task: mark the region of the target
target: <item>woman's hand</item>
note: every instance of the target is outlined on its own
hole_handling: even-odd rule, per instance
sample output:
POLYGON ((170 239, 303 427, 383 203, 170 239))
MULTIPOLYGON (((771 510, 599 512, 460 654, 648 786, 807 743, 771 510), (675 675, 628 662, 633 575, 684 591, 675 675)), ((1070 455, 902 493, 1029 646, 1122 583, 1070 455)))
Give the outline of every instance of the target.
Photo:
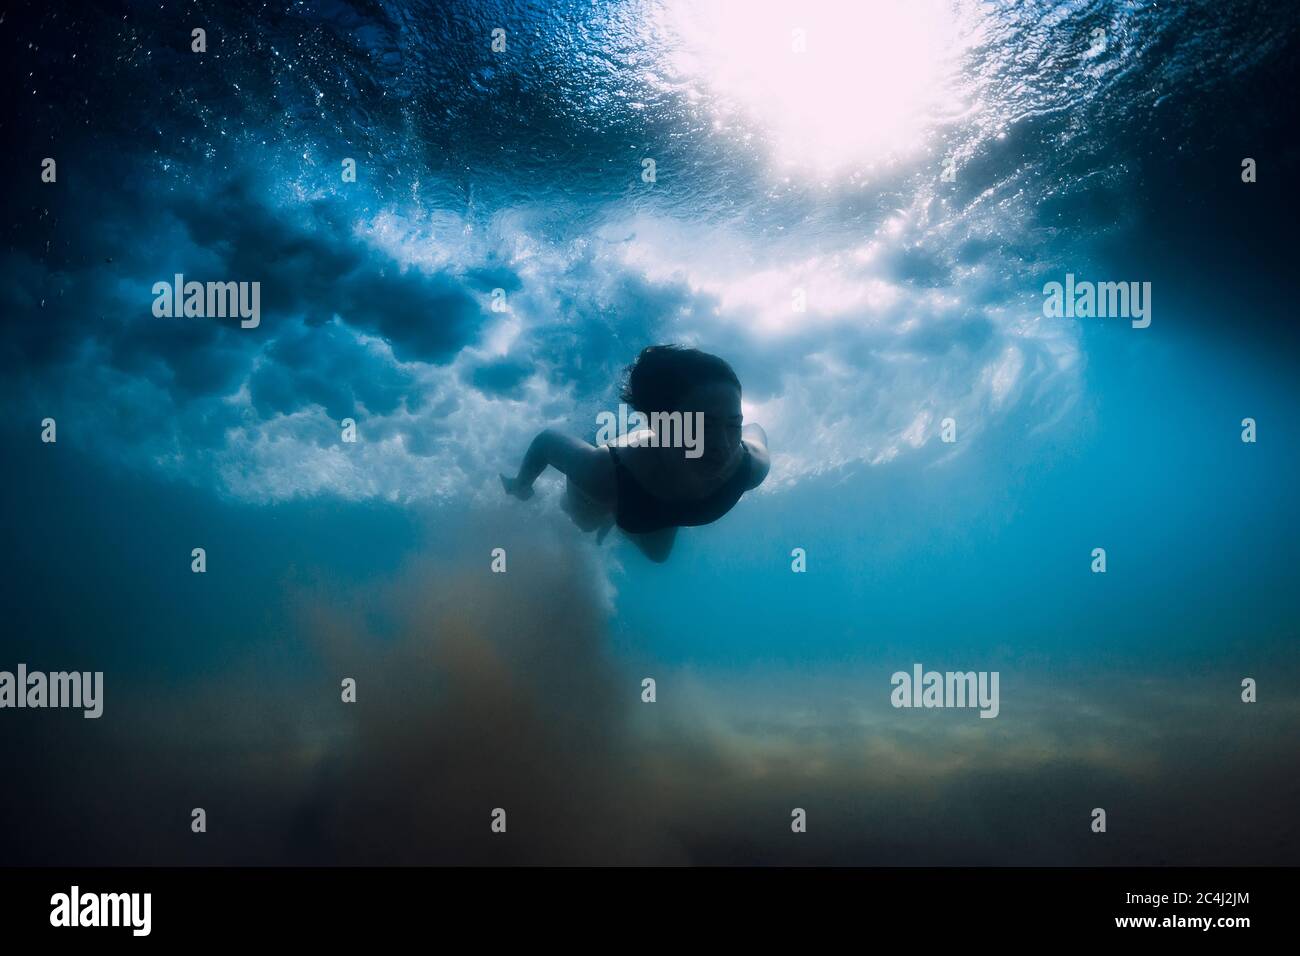
POLYGON ((742 429, 742 439, 749 453, 750 473, 747 489, 752 489, 761 484, 766 477, 770 469, 770 458, 767 446, 767 437, 765 431, 755 423, 748 423, 742 429))

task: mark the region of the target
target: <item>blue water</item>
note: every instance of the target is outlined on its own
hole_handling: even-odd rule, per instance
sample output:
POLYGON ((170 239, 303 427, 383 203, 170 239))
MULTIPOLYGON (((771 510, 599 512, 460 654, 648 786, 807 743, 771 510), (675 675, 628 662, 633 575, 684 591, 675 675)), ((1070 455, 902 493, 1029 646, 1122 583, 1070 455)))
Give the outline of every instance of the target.
POLYGON ((172 862, 192 852, 158 828, 197 789, 227 807, 234 834, 203 862, 1294 863, 1297 390, 1291 263, 1295 153, 1286 124, 1297 20, 1285 3, 644 3, 229 4, 206 13, 207 52, 190 52, 191 18, 138 3, 23 12, 3 26, 17 96, 6 246, 0 251, 8 614, 0 665, 106 670, 107 716, 91 728, 28 712, 0 750, 32 783, 0 805, 34 835, 6 845, 17 861, 172 862), (502 500, 497 480, 543 426, 590 437, 639 348, 671 340, 727 357, 774 453, 771 477, 716 525, 682 532, 670 562, 654 566, 615 534, 601 547, 565 521, 552 479, 530 503, 502 500), (1002 673, 1001 716, 890 709, 889 674, 913 666, 1002 673), (262 281, 262 324, 153 317, 151 285, 180 271, 189 278, 262 281), (1041 287, 1065 277, 1153 283, 1153 321, 1045 318, 1041 287), (528 823, 507 852, 474 840, 482 803, 507 800, 528 823), (117 837, 75 818, 74 787, 91 785, 118 814, 117 837), (1089 842, 1087 811, 1106 804, 1143 837, 1089 842), (796 850, 781 840, 790 807, 810 804, 818 824, 796 850), (359 679, 358 712, 337 702, 340 674, 359 679), (45 155, 58 158, 58 185, 33 180, 45 155), (57 445, 33 439, 44 416, 58 420, 57 445), (209 551, 206 576, 188 570, 193 546, 209 551), (506 576, 488 570, 492 547, 511 555, 506 576), (1259 704, 1239 702, 1245 676, 1259 680, 1259 704), (341 419, 356 419, 361 441, 339 442, 341 419), (653 707, 639 699, 643 676, 659 682, 653 707), (1246 156, 1258 159, 1259 182, 1240 181, 1246 156), (957 443, 939 441, 944 417, 957 420, 957 443), (1239 440, 1244 417, 1258 421, 1258 442, 1239 440), (1089 571, 1095 547, 1107 549, 1107 573, 1089 571), (586 806, 566 833, 553 821, 586 806))

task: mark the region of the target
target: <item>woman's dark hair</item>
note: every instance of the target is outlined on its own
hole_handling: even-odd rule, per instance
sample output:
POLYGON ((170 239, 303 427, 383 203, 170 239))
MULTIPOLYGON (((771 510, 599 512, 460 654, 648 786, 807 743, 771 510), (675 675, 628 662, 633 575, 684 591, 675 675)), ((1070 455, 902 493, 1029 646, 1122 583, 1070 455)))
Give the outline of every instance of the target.
POLYGON ((644 348, 627 371, 621 398, 624 403, 645 414, 678 410, 681 399, 693 386, 720 381, 733 384, 740 390, 740 383, 732 367, 720 357, 691 348, 674 345, 657 345, 644 348))

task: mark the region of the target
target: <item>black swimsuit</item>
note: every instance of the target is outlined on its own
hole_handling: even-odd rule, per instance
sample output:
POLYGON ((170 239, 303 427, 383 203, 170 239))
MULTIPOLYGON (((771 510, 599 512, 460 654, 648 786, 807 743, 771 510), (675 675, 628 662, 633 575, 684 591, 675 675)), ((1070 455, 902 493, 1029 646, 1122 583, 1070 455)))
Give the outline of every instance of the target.
POLYGON ((705 525, 717 520, 733 508, 747 489, 750 472, 749 454, 742 444, 743 456, 731 477, 707 497, 694 500, 668 501, 654 496, 641 485, 620 459, 618 448, 608 446, 615 469, 617 498, 615 514, 616 522, 622 530, 632 533, 646 533, 670 527, 705 525))

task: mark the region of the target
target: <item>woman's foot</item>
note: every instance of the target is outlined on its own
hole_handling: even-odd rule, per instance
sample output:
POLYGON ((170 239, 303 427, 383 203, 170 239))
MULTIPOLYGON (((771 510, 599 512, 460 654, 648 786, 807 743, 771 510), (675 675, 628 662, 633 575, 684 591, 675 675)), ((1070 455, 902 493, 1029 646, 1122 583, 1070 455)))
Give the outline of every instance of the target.
POLYGON ((504 489, 506 493, 520 500, 525 501, 534 496, 534 488, 530 485, 522 485, 517 478, 509 478, 504 474, 500 474, 500 478, 504 489))

